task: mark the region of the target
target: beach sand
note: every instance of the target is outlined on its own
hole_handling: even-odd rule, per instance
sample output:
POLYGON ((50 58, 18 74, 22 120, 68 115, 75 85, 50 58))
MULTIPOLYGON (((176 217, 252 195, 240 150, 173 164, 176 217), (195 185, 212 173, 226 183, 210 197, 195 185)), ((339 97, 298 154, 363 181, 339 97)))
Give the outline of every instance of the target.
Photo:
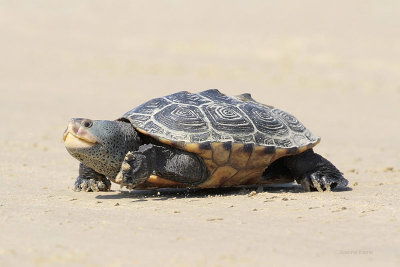
POLYGON ((399 2, 336 1, 331 3, 310 0, 257 2, 235 1, 201 1, 196 4, 185 1, 82 1, 10 1, 0 6, 0 180, 0 266, 127 266, 135 264, 147 266, 400 266, 400 133, 400 33, 399 2), (127 111, 149 99, 183 90, 197 92, 215 87, 229 95, 249 92, 257 100, 292 113, 323 140, 314 150, 333 162, 349 181, 349 188, 328 193, 304 193, 298 185, 259 188, 255 187, 214 190, 190 190, 128 191, 113 183, 111 192, 99 193, 73 192, 72 187, 78 171, 78 162, 67 153, 62 142, 62 134, 70 118, 115 119, 127 111))

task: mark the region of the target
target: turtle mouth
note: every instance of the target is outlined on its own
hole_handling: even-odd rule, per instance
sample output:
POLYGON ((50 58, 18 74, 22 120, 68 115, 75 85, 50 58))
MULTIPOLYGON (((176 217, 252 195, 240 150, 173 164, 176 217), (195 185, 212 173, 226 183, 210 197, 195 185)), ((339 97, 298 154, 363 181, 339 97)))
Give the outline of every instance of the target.
POLYGON ((66 130, 64 131, 63 138, 65 145, 68 148, 84 148, 91 147, 98 143, 99 143, 98 139, 92 134, 88 130, 87 128, 81 126, 79 121, 72 119, 74 120, 71 120, 66 130))
POLYGON ((68 133, 64 134, 63 139, 66 147, 71 148, 81 148, 90 147, 94 146, 97 142, 92 141, 82 137, 80 137, 70 132, 66 132, 68 133))

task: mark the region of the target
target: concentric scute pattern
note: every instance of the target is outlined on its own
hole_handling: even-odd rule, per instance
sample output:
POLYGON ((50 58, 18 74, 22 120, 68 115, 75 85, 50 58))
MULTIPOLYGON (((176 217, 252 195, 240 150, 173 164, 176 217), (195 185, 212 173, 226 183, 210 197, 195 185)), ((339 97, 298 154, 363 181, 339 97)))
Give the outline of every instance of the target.
POLYGON ((250 144, 267 147, 270 152, 280 148, 287 149, 305 147, 312 147, 320 140, 313 135, 295 117, 284 111, 258 103, 247 94, 236 97, 226 96, 214 88, 195 94, 183 91, 161 98, 151 100, 126 113, 123 117, 129 120, 138 130, 164 142, 166 140, 172 144, 180 144, 179 148, 185 148, 185 144, 211 144, 217 142, 228 142, 250 144))
POLYGON ((296 132, 302 132, 306 129, 305 128, 301 122, 297 120, 294 116, 282 110, 278 109, 274 109, 271 111, 279 117, 282 118, 287 125, 290 129, 296 132))
POLYGON ((286 124, 279 119, 279 117, 274 114, 271 109, 264 107, 266 106, 260 107, 251 102, 247 104, 243 105, 243 109, 252 120, 258 131, 262 133, 268 137, 273 136, 284 137, 289 134, 289 130, 286 124))
POLYGON ((171 104, 160 111, 154 114, 154 118, 155 122, 164 126, 168 129, 174 131, 182 131, 188 133, 200 133, 208 131, 208 125, 204 118, 204 114, 200 110, 198 107, 191 105, 171 104))
POLYGON ((138 114, 152 114, 155 112, 153 111, 159 110, 171 103, 170 102, 163 98, 158 98, 147 101, 146 103, 145 103, 135 108, 129 112, 124 115, 125 118, 125 115, 133 114, 137 113, 138 114))
POLYGON ((223 132, 233 136, 252 133, 254 129, 252 122, 245 115, 240 109, 232 105, 221 104, 216 102, 215 104, 207 105, 202 107, 204 112, 209 120, 212 128, 219 132, 223 132))

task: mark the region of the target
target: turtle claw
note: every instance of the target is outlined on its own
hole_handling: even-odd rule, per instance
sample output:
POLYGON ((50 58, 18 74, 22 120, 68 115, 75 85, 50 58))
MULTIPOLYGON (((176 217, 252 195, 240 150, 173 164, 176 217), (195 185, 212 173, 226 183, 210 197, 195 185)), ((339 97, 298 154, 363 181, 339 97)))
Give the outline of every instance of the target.
POLYGON ((130 178, 129 175, 132 171, 133 162, 135 159, 135 157, 132 152, 128 152, 125 157, 123 162, 121 166, 120 172, 117 175, 115 179, 116 183, 120 184, 122 186, 120 187, 125 186, 131 184, 130 178))
POLYGON ((82 163, 80 163, 79 170, 79 175, 75 181, 73 190, 77 192, 82 191, 90 192, 109 191, 111 187, 111 183, 110 181, 105 175, 98 173, 92 169, 86 166, 82 163))
POLYGON ((312 188, 312 186, 309 179, 306 178, 301 180, 297 183, 300 183, 305 192, 310 192, 312 188))
POLYGON ((298 181, 306 192, 315 191, 323 192, 325 191, 330 192, 331 190, 339 185, 344 187, 348 185, 348 181, 349 180, 345 179, 341 174, 340 177, 334 177, 332 178, 319 172, 315 172, 311 174, 307 174, 299 181, 298 181))
POLYGON ((73 190, 77 192, 83 191, 88 192, 90 192, 109 191, 111 187, 111 183, 108 179, 98 180, 92 178, 88 179, 79 177, 75 181, 73 190))
POLYGON ((147 171, 147 164, 145 156, 137 152, 128 152, 125 157, 120 170, 115 179, 116 183, 119 183, 122 187, 124 186, 129 189, 133 189, 139 184, 143 182, 148 178, 149 174, 147 171))

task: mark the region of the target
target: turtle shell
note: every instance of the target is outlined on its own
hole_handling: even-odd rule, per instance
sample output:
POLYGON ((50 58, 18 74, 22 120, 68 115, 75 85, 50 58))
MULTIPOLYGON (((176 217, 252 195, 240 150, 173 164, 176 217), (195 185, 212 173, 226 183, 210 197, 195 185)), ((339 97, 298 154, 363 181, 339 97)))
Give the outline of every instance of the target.
POLYGON ((184 91, 151 100, 135 108, 123 115, 122 119, 127 119, 140 132, 166 144, 200 155, 204 160, 211 175, 200 187, 214 187, 261 183, 260 177, 267 166, 277 159, 283 156, 297 154, 315 146, 320 140, 309 131, 295 117, 284 111, 255 101, 250 94, 244 94, 237 96, 227 96, 215 89, 210 89, 196 94, 184 91))

